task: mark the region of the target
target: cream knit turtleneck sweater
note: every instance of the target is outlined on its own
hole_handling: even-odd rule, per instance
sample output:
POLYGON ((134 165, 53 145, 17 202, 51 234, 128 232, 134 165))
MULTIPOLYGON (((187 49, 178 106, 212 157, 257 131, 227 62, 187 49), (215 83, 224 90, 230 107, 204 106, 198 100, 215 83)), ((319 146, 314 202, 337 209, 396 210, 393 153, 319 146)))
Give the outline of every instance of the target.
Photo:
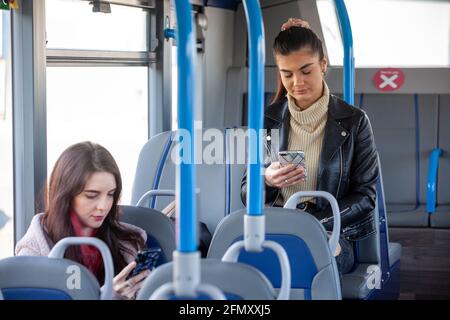
MULTIPOLYGON (((290 126, 288 142, 288 150, 301 150, 305 152, 305 163, 307 175, 306 180, 292 186, 280 189, 285 203, 290 196, 299 191, 315 191, 317 187, 317 180, 320 155, 323 143, 325 125, 327 120, 327 116, 329 99, 329 90, 325 82, 323 82, 324 86, 323 95, 316 102, 306 109, 302 111, 295 103, 295 99, 288 95, 288 104, 290 115, 290 126)), ((301 201, 307 201, 313 199, 304 197, 301 201)))

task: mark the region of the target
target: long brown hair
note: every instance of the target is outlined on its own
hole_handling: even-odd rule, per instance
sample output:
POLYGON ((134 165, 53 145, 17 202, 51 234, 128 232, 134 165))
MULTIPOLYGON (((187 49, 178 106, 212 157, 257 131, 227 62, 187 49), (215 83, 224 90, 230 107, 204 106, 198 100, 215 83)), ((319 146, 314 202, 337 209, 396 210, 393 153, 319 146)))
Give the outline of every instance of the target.
MULTIPOLYGON (((324 52, 322 42, 318 36, 311 29, 298 26, 293 26, 279 33, 274 41, 273 48, 273 52, 276 62, 276 56, 281 55, 286 56, 296 51, 306 47, 310 48, 314 54, 318 54, 321 61, 324 57, 324 52)), ((278 72, 277 90, 271 103, 279 102, 288 92, 282 83, 280 73, 278 72)))
MULTIPOLYGON (((119 169, 113 157, 103 146, 90 142, 82 142, 71 146, 64 151, 58 159, 51 174, 45 197, 46 208, 42 223, 50 240, 55 243, 66 237, 76 236, 70 218, 73 199, 83 191, 87 181, 94 172, 109 172, 115 177, 116 189, 114 193, 112 206, 101 227, 97 230, 96 237, 104 241, 111 251, 115 272, 120 272, 127 264, 121 252, 130 252, 123 246, 122 242, 128 242, 138 249, 144 247, 144 241, 138 232, 126 230, 119 224, 119 210, 118 203, 122 188, 122 182, 119 169)), ((82 259, 79 247, 73 246, 66 251, 65 257, 81 263, 82 259)))

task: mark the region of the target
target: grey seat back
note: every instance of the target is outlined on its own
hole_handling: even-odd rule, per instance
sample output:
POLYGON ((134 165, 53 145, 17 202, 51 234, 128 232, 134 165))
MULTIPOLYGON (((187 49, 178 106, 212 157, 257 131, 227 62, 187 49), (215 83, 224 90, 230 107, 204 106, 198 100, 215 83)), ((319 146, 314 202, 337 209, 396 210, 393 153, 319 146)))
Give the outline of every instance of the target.
POLYGON ((0 288, 3 294, 5 300, 96 300, 100 299, 100 287, 98 282, 91 272, 82 265, 70 260, 52 258, 37 256, 17 256, 0 260, 0 288))
POLYGON ((147 235, 147 247, 160 247, 162 250, 162 254, 159 259, 157 265, 167 262, 172 260, 172 252, 176 249, 175 229, 171 220, 161 212, 153 209, 141 207, 127 206, 121 206, 122 212, 121 221, 137 226, 146 231, 147 235))
POLYGON ((235 211, 245 208, 241 198, 241 184, 242 178, 246 169, 246 156, 248 139, 244 138, 247 134, 247 128, 244 127, 225 128, 225 153, 226 161, 225 165, 226 173, 226 194, 227 198, 225 214, 227 215, 235 211))
MULTIPOLYGON (((221 130, 207 131, 211 129, 203 129, 202 134, 206 137, 212 133, 219 133, 223 139, 222 144, 218 143, 215 152, 220 156, 214 155, 210 160, 204 157, 196 164, 198 199, 198 216, 200 221, 205 223, 212 234, 217 225, 223 217, 233 211, 243 207, 240 197, 240 180, 246 164, 227 164, 228 152, 228 137, 230 130, 221 130)), ((132 194, 132 204, 136 205, 140 198, 149 190, 175 190, 175 182, 176 168, 172 158, 172 153, 176 144, 174 140, 174 132, 165 132, 151 138, 143 147, 140 153, 136 171, 132 194)), ((161 210, 174 200, 170 197, 159 197, 150 200, 149 207, 157 210, 161 210)), ((205 154, 209 154, 208 149, 211 145, 207 141, 203 143, 202 150, 205 154)))
MULTIPOLYGON (((173 133, 169 131, 157 135, 148 140, 141 150, 138 160, 132 192, 132 197, 131 204, 136 205, 141 197, 149 190, 156 190, 163 189, 174 190, 175 182, 175 168, 174 164, 171 160, 171 154, 173 146, 173 133)), ((149 207, 157 210, 161 210, 170 203, 173 199, 166 197, 158 197, 154 199, 150 199, 149 207)))
POLYGON ((438 147, 442 149, 442 154, 439 160, 439 164, 437 182, 437 205, 436 212, 431 215, 431 226, 439 228, 450 228, 450 190, 449 186, 450 180, 450 142, 448 137, 450 137, 450 127, 448 124, 448 119, 450 119, 450 95, 441 95, 439 102, 439 120, 438 147))
MULTIPOLYGON (((214 285, 222 291, 228 300, 271 300, 275 299, 276 295, 275 291, 269 281, 263 274, 253 267, 244 264, 224 262, 214 259, 201 259, 201 282, 214 285)), ((139 293, 137 299, 142 300, 148 300, 155 291, 164 284, 172 281, 173 275, 173 264, 172 262, 155 269, 145 281, 142 288, 139 293)))
MULTIPOLYGON (((265 208, 266 226, 266 240, 275 241, 282 245, 288 254, 291 266, 291 292, 290 299, 341 299, 341 289, 335 260, 330 251, 325 230, 318 220, 309 214, 282 208, 265 208)), ((226 217, 218 226, 214 234, 208 254, 208 258, 220 259, 233 243, 243 238, 243 223, 245 211, 240 210, 226 217)), ((280 270, 275 256, 268 249, 260 253, 253 253, 241 252, 238 262, 243 262, 254 266, 263 272, 270 280, 275 288, 279 288, 281 284, 280 270)))
POLYGON ((421 227, 428 226, 428 215, 425 208, 427 179, 428 161, 429 154, 436 144, 436 127, 437 111, 434 97, 430 95, 396 95, 364 94, 362 107, 370 117, 381 162, 384 172, 387 210, 391 226, 410 226, 421 227))

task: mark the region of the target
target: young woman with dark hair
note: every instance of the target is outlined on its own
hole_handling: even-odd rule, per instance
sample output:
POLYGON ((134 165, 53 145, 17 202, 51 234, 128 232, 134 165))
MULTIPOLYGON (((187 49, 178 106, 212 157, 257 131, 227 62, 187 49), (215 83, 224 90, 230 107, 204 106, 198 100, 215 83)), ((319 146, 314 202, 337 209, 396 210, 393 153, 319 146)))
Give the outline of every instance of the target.
MULTIPOLYGON (((324 79, 328 65, 321 41, 305 21, 298 19, 289 19, 283 26, 273 45, 275 60, 279 70, 277 90, 271 105, 266 109, 264 123, 268 136, 266 142, 267 158, 264 176, 265 184, 266 205, 275 206, 282 206, 288 198, 298 191, 320 190, 329 192, 337 199, 341 212, 341 237, 336 255, 338 267, 342 274, 350 272, 354 264, 353 246, 351 241, 363 239, 376 231, 373 213, 375 205, 378 170, 377 153, 369 120, 364 112, 349 105, 337 97, 331 94, 324 79), (305 155, 305 166, 281 165, 278 159, 278 151, 302 150, 305 155), (279 141, 270 137, 271 130, 279 130, 279 141)), ((332 228, 333 221, 331 209, 328 203, 323 199, 303 198, 297 208, 313 215, 320 220, 328 231, 332 228)), ((241 196, 244 204, 246 200, 246 175, 243 176, 241 196)))
MULTIPOLYGON (((71 146, 62 153, 54 166, 46 192, 46 207, 45 212, 34 216, 30 226, 24 237, 16 244, 16 255, 47 256, 56 242, 66 237, 81 236, 95 237, 106 243, 111 253, 115 271, 120 271, 113 280, 113 288, 115 292, 115 298, 133 299, 149 272, 145 271, 127 281, 125 279, 130 272, 136 265, 134 259, 138 251, 144 248, 147 236, 144 230, 139 228, 119 221, 119 211, 118 202, 121 194, 122 184, 121 176, 117 165, 111 154, 102 146, 89 142, 83 142, 71 146)), ((96 277, 101 284, 104 280, 104 269, 100 252, 92 246, 83 245, 69 247, 64 257, 80 263, 87 267, 96 277)))

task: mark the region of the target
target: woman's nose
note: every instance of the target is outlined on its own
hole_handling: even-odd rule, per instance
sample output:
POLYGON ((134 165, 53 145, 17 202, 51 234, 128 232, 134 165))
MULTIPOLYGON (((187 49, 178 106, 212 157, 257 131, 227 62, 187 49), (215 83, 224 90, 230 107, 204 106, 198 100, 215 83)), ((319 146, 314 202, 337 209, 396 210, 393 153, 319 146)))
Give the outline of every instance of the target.
POLYGON ((301 85, 305 84, 304 83, 304 77, 300 75, 295 75, 294 78, 294 86, 301 85))
POLYGON ((109 204, 108 197, 105 197, 101 199, 97 204, 97 209, 100 211, 105 211, 108 207, 109 204))

